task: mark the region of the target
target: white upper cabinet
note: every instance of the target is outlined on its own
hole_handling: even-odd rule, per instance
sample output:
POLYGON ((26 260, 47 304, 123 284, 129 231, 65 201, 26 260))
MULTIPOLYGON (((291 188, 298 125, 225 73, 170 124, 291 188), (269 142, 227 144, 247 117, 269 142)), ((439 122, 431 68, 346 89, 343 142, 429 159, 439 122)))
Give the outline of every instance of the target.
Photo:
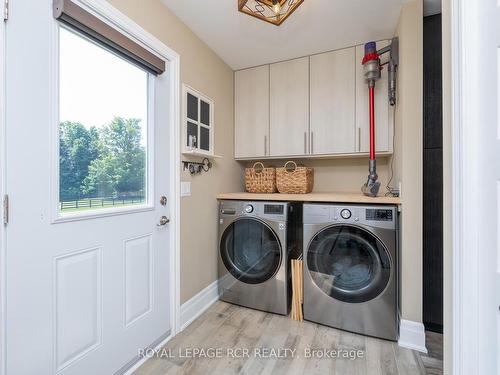
POLYGON ((309 139, 309 57, 297 59, 270 65, 270 156, 295 156, 309 154, 309 149, 308 145, 309 139))
POLYGON ((355 124, 356 102, 355 84, 356 80, 356 51, 354 47, 326 53, 310 56, 310 109, 311 113, 310 120, 310 153, 315 155, 328 154, 337 154, 341 153, 348 154, 357 152, 356 145, 356 129, 355 124))
POLYGON ((258 67, 235 72, 235 158, 241 158, 264 157, 269 155, 269 65, 258 67))
MULTIPOLYGON (((364 54, 364 45, 353 47, 239 71, 235 73, 235 159, 283 158, 288 157, 332 157, 369 153, 369 102, 368 87, 364 79, 362 61, 364 54)), ((375 95, 376 137, 376 152, 387 154, 393 153, 393 111, 388 102, 388 79, 387 66, 383 66, 381 79, 376 82, 375 95)), ((388 45, 391 41, 379 41, 376 48, 380 49, 388 45)), ((388 53, 380 58, 384 64, 388 59, 388 53)))
MULTIPOLYGON (((387 152, 392 151, 392 142, 390 142, 392 135, 392 126, 388 125, 392 122, 392 115, 390 116, 388 96, 388 77, 387 66, 383 66, 381 79, 376 82, 375 91, 375 133, 376 151, 381 152, 387 152)), ((369 101, 368 86, 364 81, 363 67, 361 64, 364 54, 364 45, 356 46, 356 112, 357 138, 357 152, 369 152, 369 101)), ((377 50, 389 45, 390 41, 381 41, 377 43, 377 50)), ((387 60, 387 54, 382 57, 382 63, 387 60)))

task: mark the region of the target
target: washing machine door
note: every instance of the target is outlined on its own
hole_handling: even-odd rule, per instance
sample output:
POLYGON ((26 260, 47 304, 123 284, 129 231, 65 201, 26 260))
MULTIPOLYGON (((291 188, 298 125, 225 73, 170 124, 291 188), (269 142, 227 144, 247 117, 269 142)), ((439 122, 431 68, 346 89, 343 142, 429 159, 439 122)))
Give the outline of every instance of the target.
POLYGON ((237 279, 245 283, 252 284, 257 284, 262 283, 274 276, 279 269, 281 263, 282 251, 280 242, 275 232, 264 222, 254 218, 242 218, 235 221, 228 226, 221 237, 220 246, 220 252, 221 258, 227 270, 237 279))
POLYGON ((337 300, 350 303, 362 303, 374 299, 384 291, 390 279, 391 271, 391 261, 389 253, 380 240, 367 231, 359 227, 347 225, 339 225, 325 228, 314 236, 309 245, 307 253, 307 267, 313 281, 324 293, 337 300))

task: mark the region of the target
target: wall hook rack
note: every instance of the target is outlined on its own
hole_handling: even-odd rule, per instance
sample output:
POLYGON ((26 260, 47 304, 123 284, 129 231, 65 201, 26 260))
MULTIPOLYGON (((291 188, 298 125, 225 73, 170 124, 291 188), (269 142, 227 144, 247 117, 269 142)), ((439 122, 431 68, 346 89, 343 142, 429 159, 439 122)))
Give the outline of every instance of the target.
POLYGON ((183 166, 183 171, 188 170, 191 175, 200 174, 198 173, 204 172, 208 172, 212 167, 212 163, 208 158, 204 158, 201 162, 195 162, 183 160, 182 162, 183 166))

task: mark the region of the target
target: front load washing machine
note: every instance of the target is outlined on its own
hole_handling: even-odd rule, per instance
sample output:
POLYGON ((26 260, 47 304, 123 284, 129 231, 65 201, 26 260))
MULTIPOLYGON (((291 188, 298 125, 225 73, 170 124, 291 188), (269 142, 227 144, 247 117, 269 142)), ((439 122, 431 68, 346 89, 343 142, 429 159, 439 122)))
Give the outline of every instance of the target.
POLYGON ((301 233, 302 205, 283 202, 270 202, 223 200, 219 204, 219 289, 221 300, 239 305, 274 313, 286 315, 289 311, 291 298, 291 283, 290 260, 300 256, 302 243, 301 233))
POLYGON ((304 319, 356 333, 397 341, 399 332, 398 287, 397 212, 396 206, 317 204, 305 204, 303 208, 304 280, 304 319))

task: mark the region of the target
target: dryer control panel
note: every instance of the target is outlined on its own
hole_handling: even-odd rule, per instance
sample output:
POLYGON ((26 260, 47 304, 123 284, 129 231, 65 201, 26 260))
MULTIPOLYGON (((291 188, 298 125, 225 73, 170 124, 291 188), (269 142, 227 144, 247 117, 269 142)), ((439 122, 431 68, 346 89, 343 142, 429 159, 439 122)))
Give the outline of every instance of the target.
POLYGON ((393 219, 393 210, 389 209, 366 209, 366 218, 367 220, 378 221, 392 221, 393 219))
POLYGON ((363 225, 388 229, 396 229, 396 224, 397 207, 393 206, 374 206, 348 205, 344 206, 323 204, 304 204, 304 224, 326 224, 324 223, 340 224, 345 223, 363 225))

